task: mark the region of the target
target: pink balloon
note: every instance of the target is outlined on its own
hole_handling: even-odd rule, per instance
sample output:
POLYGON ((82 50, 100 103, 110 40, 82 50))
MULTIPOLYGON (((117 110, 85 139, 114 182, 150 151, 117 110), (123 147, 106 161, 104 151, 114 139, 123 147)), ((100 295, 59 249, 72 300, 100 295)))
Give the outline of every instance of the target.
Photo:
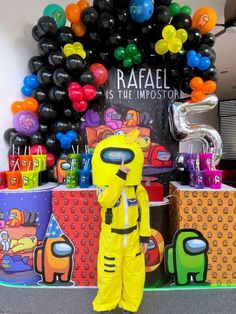
POLYGON ((93 100, 96 96, 96 89, 93 85, 89 84, 86 85, 82 87, 82 88, 84 92, 85 97, 83 98, 88 101, 90 100, 93 100))
POLYGON ((30 151, 32 155, 43 154, 47 154, 46 148, 44 146, 37 144, 35 145, 34 145, 30 147, 30 151))
POLYGON ((88 107, 88 102, 85 100, 83 100, 79 102, 73 102, 73 106, 74 110, 78 112, 82 112, 86 110, 88 107))
POLYGON ((46 166, 48 168, 52 167, 55 163, 55 156, 53 154, 49 153, 47 153, 46 166))
POLYGON ((78 102, 84 99, 85 95, 84 96, 84 92, 82 88, 79 83, 74 82, 72 83, 68 86, 68 88, 69 98, 74 102, 78 102))

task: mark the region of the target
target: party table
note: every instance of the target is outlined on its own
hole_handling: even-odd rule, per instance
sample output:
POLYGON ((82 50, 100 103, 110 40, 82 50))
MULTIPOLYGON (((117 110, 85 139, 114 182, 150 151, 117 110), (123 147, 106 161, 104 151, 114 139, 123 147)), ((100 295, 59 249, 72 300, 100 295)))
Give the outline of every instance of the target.
POLYGON ((200 231, 204 238, 208 241, 209 247, 207 255, 208 257, 208 265, 206 281, 209 284, 215 286, 227 286, 236 285, 236 239, 235 235, 236 227, 236 189, 226 185, 222 185, 222 189, 212 189, 208 188, 202 189, 197 189, 187 186, 183 186, 176 182, 170 182, 170 189, 171 198, 170 203, 170 214, 171 236, 177 231, 181 229, 194 229, 200 231))

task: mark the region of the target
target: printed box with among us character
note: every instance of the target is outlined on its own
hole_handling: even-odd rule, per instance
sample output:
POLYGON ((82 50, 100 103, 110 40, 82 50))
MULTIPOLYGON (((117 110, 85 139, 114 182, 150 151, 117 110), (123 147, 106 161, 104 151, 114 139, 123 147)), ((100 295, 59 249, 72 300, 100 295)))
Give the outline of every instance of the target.
POLYGON ((100 206, 98 203, 95 188, 83 189, 68 189, 63 185, 54 189, 52 198, 53 210, 56 219, 65 235, 69 237, 75 248, 73 269, 72 274, 72 280, 76 286, 96 286, 97 282, 97 262, 98 246, 101 220, 100 217, 100 206))
POLYGON ((176 182, 170 182, 170 195, 172 195, 170 205, 171 235, 173 236, 176 231, 180 229, 184 229, 188 228, 200 231, 209 244, 208 257, 208 266, 206 282, 210 283, 213 286, 231 286, 236 285, 236 239, 235 235, 236 229, 236 189, 223 185, 221 190, 203 189, 196 189, 186 186, 182 186, 176 182))

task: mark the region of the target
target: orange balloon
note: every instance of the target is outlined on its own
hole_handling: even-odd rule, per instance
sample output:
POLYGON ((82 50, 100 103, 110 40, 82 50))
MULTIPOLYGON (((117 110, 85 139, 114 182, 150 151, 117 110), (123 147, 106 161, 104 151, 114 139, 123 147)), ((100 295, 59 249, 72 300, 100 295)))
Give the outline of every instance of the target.
POLYGON ((83 25, 82 21, 77 22, 79 23, 73 23, 72 25, 72 29, 75 35, 79 37, 80 37, 84 36, 86 32, 86 28, 84 24, 83 25))
POLYGON ((77 5, 80 7, 81 11, 89 7, 90 7, 90 3, 86 0, 81 0, 79 1, 78 1, 77 5))
POLYGON ((213 93, 216 91, 217 85, 214 81, 210 80, 206 81, 205 81, 203 85, 202 91, 208 94, 213 93))
POLYGON ((39 106, 38 101, 36 99, 32 97, 27 97, 29 98, 24 99, 23 103, 24 105, 24 110, 27 110, 32 112, 36 112, 38 110, 39 106))
POLYGON ((23 102, 21 101, 17 101, 13 102, 11 106, 11 111, 12 109, 13 114, 15 114, 20 111, 24 109, 23 106, 23 102))
POLYGON ((192 78, 190 82, 190 86, 193 91, 202 89, 203 85, 203 80, 199 77, 195 77, 193 78, 192 78))
POLYGON ((215 26, 217 22, 217 14, 215 10, 213 8, 209 7, 202 7, 196 11, 192 19, 192 27, 194 27, 196 28, 203 34, 210 32, 215 26))
POLYGON ((191 93, 191 97, 193 102, 197 102, 203 100, 205 97, 205 93, 204 95, 203 91, 199 90, 196 90, 191 93))
POLYGON ((80 7, 76 4, 70 3, 72 4, 67 5, 67 7, 65 9, 65 13, 68 20, 73 23, 78 22, 79 22, 81 13, 81 11, 80 7))

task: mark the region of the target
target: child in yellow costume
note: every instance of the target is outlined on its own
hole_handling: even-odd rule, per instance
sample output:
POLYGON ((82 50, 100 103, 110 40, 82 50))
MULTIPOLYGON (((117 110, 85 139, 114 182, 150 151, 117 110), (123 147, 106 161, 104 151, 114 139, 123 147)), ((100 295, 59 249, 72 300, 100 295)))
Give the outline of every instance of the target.
POLYGON ((93 304, 94 311, 109 313, 119 305, 123 310, 123 313, 132 313, 137 312, 142 299, 145 277, 145 265, 144 254, 147 249, 150 234, 149 205, 147 192, 141 184, 141 179, 144 157, 141 148, 136 141, 140 131, 136 129, 125 135, 115 135, 105 139, 96 146, 92 161, 93 183, 98 186, 98 200, 102 207, 101 213, 102 219, 102 225, 99 244, 98 265, 98 292, 93 304))

